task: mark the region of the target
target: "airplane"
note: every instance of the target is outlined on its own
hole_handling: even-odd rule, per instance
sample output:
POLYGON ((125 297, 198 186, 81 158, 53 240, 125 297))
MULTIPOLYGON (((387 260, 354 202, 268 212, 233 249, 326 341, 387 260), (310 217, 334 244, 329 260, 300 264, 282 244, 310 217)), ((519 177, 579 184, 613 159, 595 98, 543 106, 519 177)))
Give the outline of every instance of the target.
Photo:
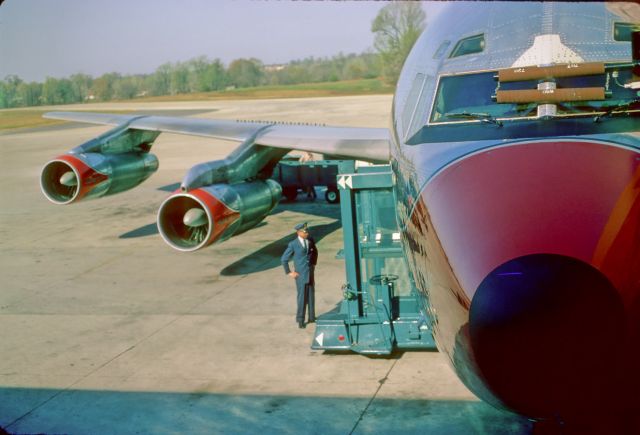
POLYGON ((290 125, 277 123, 63 112, 47 113, 45 117, 113 126, 111 130, 46 163, 40 178, 43 195, 56 204, 71 204, 120 192, 136 187, 158 169, 158 159, 149 152, 161 131, 237 141, 241 144, 226 159, 199 164, 189 170, 179 188, 161 204, 156 220, 164 242, 180 251, 191 252, 222 241, 257 226, 281 199, 281 187, 269 177, 278 160, 293 149, 391 165, 403 248, 419 292, 428 302, 436 344, 465 385, 485 402, 539 421, 563 425, 580 421, 611 428, 614 422, 627 421, 640 431, 637 415, 640 389, 640 32, 639 5, 632 3, 515 2, 453 3, 434 20, 417 40, 403 67, 393 100, 391 128, 362 128, 290 125))

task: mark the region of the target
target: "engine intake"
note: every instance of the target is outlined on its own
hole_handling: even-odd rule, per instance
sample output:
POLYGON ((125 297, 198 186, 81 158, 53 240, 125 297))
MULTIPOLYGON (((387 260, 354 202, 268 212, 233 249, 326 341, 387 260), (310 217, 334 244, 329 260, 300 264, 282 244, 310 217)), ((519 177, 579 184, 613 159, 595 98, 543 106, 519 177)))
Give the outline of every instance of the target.
POLYGON ((227 239, 254 227, 265 218, 281 199, 282 193, 280 185, 272 180, 237 183, 233 185, 223 184, 216 184, 184 192, 177 191, 163 202, 159 210, 157 222, 159 231, 165 242, 175 249, 187 252, 194 251, 227 239))
POLYGON ((102 197, 128 190, 140 184, 156 171, 159 165, 157 157, 152 154, 128 153, 108 155, 97 153, 63 154, 47 163, 42 170, 40 179, 41 189, 45 196, 52 202, 58 204, 67 204, 86 199, 102 197))

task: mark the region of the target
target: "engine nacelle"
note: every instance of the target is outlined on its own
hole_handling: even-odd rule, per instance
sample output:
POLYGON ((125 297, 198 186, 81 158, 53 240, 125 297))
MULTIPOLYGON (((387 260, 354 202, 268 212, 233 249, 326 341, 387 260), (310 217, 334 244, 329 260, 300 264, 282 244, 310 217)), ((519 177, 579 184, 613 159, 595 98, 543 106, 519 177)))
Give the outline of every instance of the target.
POLYGON ((128 190, 140 184, 156 171, 159 165, 157 157, 151 153, 133 153, 117 154, 85 153, 71 153, 62 155, 52 160, 45 165, 42 171, 40 181, 42 191, 49 200, 57 204, 67 204, 85 199, 96 198, 117 193, 128 190))
POLYGON ((161 236, 172 247, 181 251, 194 251, 215 243, 220 242, 254 227, 265 218, 281 199, 282 190, 279 184, 272 180, 237 183, 232 185, 224 184, 216 184, 199 188, 185 192, 178 191, 164 201, 159 210, 157 223, 161 236))

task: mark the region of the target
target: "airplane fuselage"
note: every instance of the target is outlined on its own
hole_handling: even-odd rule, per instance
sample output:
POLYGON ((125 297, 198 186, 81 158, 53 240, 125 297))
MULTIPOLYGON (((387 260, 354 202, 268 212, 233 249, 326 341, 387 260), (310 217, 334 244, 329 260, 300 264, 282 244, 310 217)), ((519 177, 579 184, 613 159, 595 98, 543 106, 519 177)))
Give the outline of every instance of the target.
POLYGON ((391 157, 397 180, 398 213, 406 252, 417 286, 428 301, 438 348, 447 355, 460 378, 477 395, 495 405, 533 417, 577 418, 588 412, 616 412, 634 405, 631 399, 640 386, 640 240, 640 123, 637 114, 597 118, 609 109, 604 98, 595 103, 562 100, 559 89, 599 88, 610 99, 634 98, 633 92, 620 81, 633 77, 629 68, 620 66, 631 59, 630 42, 620 35, 629 24, 607 11, 603 4, 526 2, 522 4, 496 3, 477 5, 455 5, 424 32, 406 62, 394 100, 391 157), (581 63, 603 64, 601 73, 541 75, 520 80, 493 78, 500 69, 523 74, 528 66, 562 65, 567 69, 581 63), (554 98, 501 103, 499 92, 507 88, 522 93, 554 94, 554 98), (599 357, 596 348, 607 347, 607 354, 599 357))

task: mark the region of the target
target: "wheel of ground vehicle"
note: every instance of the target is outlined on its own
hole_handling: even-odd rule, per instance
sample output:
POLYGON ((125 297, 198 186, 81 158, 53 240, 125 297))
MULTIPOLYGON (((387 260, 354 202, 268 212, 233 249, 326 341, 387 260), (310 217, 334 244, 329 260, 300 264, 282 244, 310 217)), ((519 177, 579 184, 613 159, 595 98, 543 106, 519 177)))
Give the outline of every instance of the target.
POLYGON ((325 198, 328 203, 333 204, 338 203, 340 198, 339 197, 339 191, 334 187, 329 187, 325 193, 325 198))
POLYGON ((298 190, 296 187, 290 186, 288 187, 284 187, 283 190, 283 194, 287 200, 291 201, 295 200, 298 194, 298 190))

